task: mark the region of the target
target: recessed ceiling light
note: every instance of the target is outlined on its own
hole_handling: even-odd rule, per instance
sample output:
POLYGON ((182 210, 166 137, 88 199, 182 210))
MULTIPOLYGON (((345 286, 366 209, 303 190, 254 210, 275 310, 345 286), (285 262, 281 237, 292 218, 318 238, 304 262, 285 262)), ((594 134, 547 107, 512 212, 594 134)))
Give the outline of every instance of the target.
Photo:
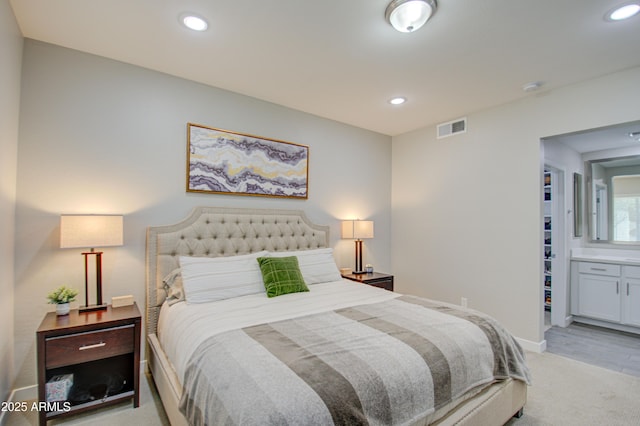
POLYGON ((619 21, 627 19, 632 17, 640 12, 640 2, 630 2, 620 5, 615 8, 610 10, 605 16, 605 19, 609 21, 619 21))
POLYGON ((390 100, 389 101, 390 104, 395 105, 399 105, 405 103, 407 99, 403 97, 397 97, 390 100))
POLYGON ((192 13, 185 13, 180 16, 180 21, 183 25, 189 29, 196 31, 204 31, 208 29, 208 24, 206 20, 202 17, 192 13))

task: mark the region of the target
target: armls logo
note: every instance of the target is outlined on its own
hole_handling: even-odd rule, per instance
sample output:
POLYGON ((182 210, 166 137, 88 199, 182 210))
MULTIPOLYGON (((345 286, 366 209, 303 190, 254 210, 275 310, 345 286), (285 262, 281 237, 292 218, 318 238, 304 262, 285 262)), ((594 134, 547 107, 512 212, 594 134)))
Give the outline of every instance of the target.
POLYGON ((32 404, 31 411, 42 411, 53 412, 60 411, 67 412, 71 410, 71 403, 67 401, 63 402, 58 401, 54 402, 33 402, 32 404))
POLYGON ((67 412, 71 410, 71 403, 67 401, 45 402, 33 402, 30 407, 27 402, 24 401, 16 402, 5 401, 1 403, 0 411, 25 412, 29 410, 34 411, 61 412, 67 412))

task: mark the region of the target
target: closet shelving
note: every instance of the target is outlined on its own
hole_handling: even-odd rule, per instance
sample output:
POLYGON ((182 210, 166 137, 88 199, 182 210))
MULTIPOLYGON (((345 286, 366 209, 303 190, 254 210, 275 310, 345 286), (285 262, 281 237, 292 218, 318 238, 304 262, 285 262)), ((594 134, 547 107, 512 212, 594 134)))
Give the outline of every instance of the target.
POLYGON ((552 189, 551 174, 547 169, 544 172, 544 269, 543 274, 544 280, 543 284, 544 288, 544 304, 546 312, 551 310, 551 296, 552 274, 552 189))

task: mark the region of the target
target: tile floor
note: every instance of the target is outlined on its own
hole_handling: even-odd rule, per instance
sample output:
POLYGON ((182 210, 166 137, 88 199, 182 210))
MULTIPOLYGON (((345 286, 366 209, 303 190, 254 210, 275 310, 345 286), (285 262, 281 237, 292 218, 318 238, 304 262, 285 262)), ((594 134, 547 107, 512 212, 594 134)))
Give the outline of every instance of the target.
POLYGON ((547 351, 559 355, 612 370, 640 377, 640 335, 613 330, 575 322, 565 328, 553 326, 545 332, 545 338, 547 342, 547 351))

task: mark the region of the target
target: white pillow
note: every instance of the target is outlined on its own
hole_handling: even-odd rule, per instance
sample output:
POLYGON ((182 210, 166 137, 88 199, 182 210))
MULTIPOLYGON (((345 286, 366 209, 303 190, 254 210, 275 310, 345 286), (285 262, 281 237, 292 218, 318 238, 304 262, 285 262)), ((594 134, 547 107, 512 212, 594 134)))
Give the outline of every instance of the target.
POLYGON ((300 270, 307 285, 329 282, 340 281, 342 278, 334 259, 332 248, 323 248, 319 249, 297 251, 277 252, 269 252, 267 256, 277 257, 297 256, 300 270))
POLYGON ((246 255, 213 258, 201 257, 179 257, 186 303, 203 303, 258 293, 265 292, 262 275, 256 258, 267 255, 266 250, 246 255))

